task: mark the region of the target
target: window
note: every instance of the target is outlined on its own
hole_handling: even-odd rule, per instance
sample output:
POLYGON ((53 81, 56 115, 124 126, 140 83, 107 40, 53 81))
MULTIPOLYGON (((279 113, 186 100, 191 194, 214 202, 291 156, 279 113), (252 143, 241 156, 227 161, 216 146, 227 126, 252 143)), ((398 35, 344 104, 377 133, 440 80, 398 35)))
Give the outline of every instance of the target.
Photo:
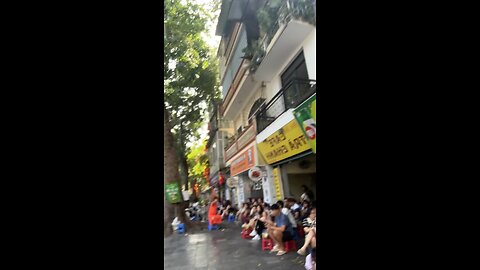
POLYGON ((291 80, 296 79, 308 79, 308 76, 304 55, 302 50, 299 55, 296 58, 290 65, 283 73, 281 76, 281 80, 282 86, 284 86, 288 84, 291 80))
POLYGON ((253 119, 254 114, 261 110, 260 106, 264 107, 265 105, 265 100, 264 98, 260 98, 255 101, 250 110, 248 117, 248 124, 250 125, 253 119))
POLYGON ((316 88, 312 88, 310 84, 304 56, 303 51, 302 51, 282 74, 281 79, 283 95, 285 109, 295 108, 316 91, 316 88))

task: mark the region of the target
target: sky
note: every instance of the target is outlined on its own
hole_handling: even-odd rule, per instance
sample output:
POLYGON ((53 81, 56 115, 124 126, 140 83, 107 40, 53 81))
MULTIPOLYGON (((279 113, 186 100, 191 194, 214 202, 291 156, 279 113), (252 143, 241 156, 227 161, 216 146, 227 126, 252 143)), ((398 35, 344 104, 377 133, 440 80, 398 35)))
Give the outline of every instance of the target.
MULTIPOLYGON (((208 25, 207 24, 208 33, 206 33, 205 37, 206 42, 211 46, 215 48, 219 48, 218 47, 221 37, 215 35, 215 33, 217 21, 213 22, 209 22, 211 23, 208 25)), ((211 3, 213 1, 211 0, 191 0, 192 2, 204 5, 207 4, 207 5, 211 3)), ((218 18, 218 14, 220 11, 217 12, 217 16, 218 18)))

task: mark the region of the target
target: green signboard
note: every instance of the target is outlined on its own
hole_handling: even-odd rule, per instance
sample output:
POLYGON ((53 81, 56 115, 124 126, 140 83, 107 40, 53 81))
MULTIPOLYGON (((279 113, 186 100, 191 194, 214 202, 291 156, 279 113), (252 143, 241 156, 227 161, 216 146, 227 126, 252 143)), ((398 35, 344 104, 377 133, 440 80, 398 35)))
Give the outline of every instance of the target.
POLYGON ((297 121, 301 127, 314 153, 316 153, 316 94, 315 94, 304 102, 294 110, 294 115, 297 121))
POLYGON ((178 203, 182 201, 182 197, 180 191, 179 185, 178 182, 171 182, 173 183, 169 183, 165 184, 165 192, 167 200, 170 203, 178 203))

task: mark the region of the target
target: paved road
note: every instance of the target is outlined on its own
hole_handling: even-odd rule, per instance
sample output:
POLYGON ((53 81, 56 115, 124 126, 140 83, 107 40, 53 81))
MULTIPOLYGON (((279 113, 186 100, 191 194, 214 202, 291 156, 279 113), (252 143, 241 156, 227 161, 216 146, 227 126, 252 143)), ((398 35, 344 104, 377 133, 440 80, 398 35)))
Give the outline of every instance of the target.
POLYGON ((241 230, 240 225, 233 224, 226 224, 224 221, 223 228, 219 231, 203 231, 202 233, 181 235, 176 234, 164 239, 164 268, 170 270, 183 270, 187 269, 202 270, 258 270, 262 269, 275 270, 304 270, 305 257, 298 255, 294 250, 282 256, 277 256, 266 251, 261 251, 261 241, 257 241, 242 239, 240 235, 241 230))

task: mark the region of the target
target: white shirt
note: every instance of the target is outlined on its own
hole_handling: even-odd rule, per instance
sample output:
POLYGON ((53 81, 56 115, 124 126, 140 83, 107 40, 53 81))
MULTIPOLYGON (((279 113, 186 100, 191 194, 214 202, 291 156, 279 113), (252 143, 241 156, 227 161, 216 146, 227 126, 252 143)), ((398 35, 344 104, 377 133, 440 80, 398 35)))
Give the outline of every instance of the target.
POLYGON ((289 220, 292 225, 293 228, 297 228, 297 224, 295 220, 295 219, 292 214, 288 208, 282 208, 282 213, 288 216, 289 220))
POLYGON ((292 205, 291 209, 294 210, 302 208, 301 207, 299 204, 295 203, 296 204, 292 205))
POLYGON ((310 199, 306 193, 303 193, 300 198, 301 198, 301 201, 307 200, 310 201, 310 199))

